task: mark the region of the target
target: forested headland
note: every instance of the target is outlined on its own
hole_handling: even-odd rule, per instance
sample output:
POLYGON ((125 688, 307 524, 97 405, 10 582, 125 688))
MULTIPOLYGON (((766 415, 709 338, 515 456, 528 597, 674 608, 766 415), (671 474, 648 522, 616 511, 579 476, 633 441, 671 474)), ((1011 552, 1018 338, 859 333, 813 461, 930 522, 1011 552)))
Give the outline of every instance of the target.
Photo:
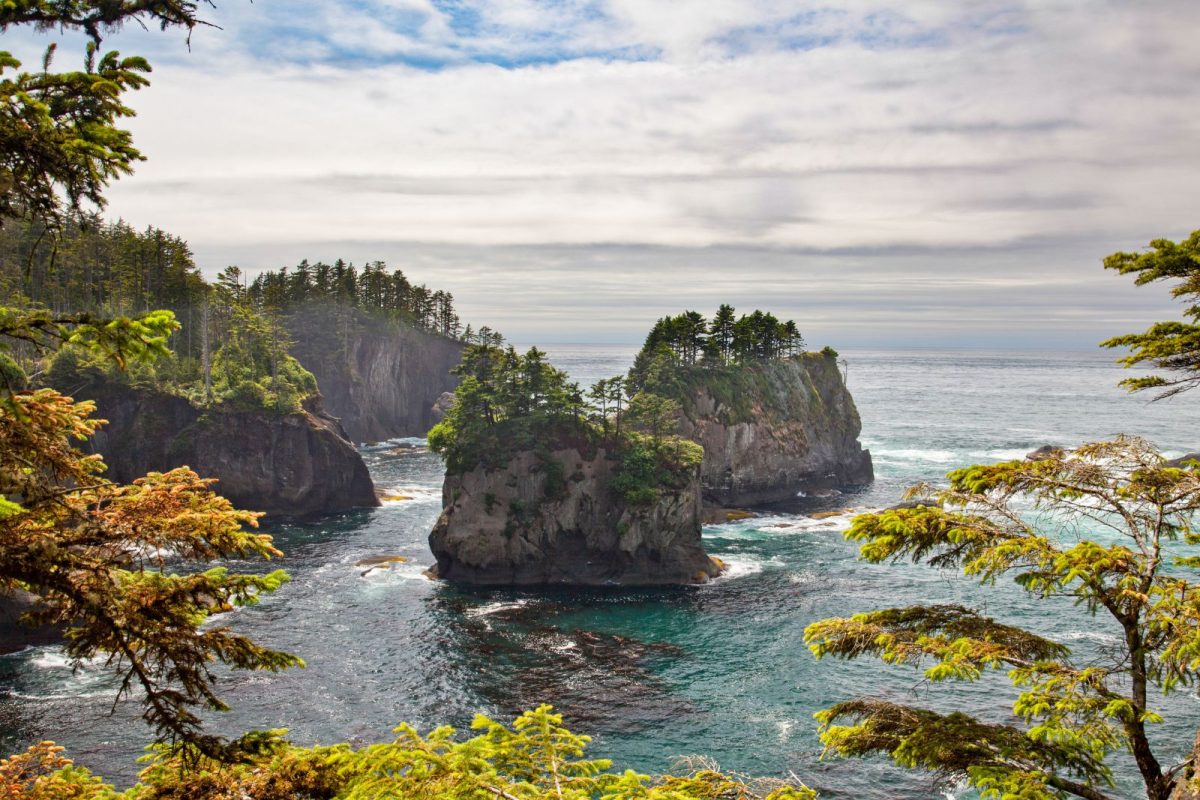
MULTIPOLYGON (((291 315, 310 308, 324 308, 344 324, 325 333, 334 348, 347 339, 338 337, 358 315, 456 341, 479 334, 461 326, 451 293, 411 282, 400 269, 388 271, 382 262, 372 262, 360 268, 344 261, 308 263, 266 272, 251 280, 236 266, 226 267, 212 282, 205 280, 185 239, 151 226, 140 232, 123 221, 106 222, 97 214, 75 213, 53 224, 20 219, 8 221, 0 230, 0 288, 16 307, 43 311, 49 315, 88 314, 101 318, 141 315, 151 310, 172 311, 180 327, 169 339, 170 356, 123 372, 74 348, 62 349, 44 376, 64 388, 104 377, 187 397, 191 402, 291 413, 319 389, 314 376, 290 355, 296 339, 288 324, 291 315)), ((17 355, 32 358, 32 350, 17 348, 17 355)), ((33 367, 34 376, 43 375, 41 368, 33 367)))

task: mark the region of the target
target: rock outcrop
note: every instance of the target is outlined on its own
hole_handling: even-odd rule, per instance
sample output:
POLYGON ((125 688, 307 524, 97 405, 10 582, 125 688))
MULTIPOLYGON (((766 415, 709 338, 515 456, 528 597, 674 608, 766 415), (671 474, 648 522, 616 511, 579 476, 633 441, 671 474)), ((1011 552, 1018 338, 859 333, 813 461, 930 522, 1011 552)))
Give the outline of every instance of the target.
POLYGON ((37 627, 28 626, 21 621, 21 616, 36 609, 37 597, 31 593, 19 589, 15 589, 8 592, 0 593, 0 655, 16 652, 30 646, 61 644, 63 640, 63 634, 59 628, 48 625, 37 627))
POLYGON ((533 585, 556 584, 634 586, 700 583, 719 573, 719 565, 705 554, 701 542, 701 502, 698 475, 693 471, 680 489, 661 488, 657 501, 644 505, 631 505, 610 488, 619 463, 602 449, 588 455, 571 448, 545 454, 521 452, 498 470, 481 466, 464 474, 446 476, 443 491, 443 511, 428 541, 438 562, 432 574, 449 581, 481 585, 533 585))
POLYGON ((818 353, 808 353, 785 360, 754 366, 691 370, 692 379, 680 397, 684 411, 678 433, 704 446, 701 479, 705 501, 722 506, 744 506, 786 501, 803 493, 868 484, 874 479, 870 453, 857 442, 862 422, 834 358, 818 353))
POLYGON ((464 347, 463 343, 409 326, 367 316, 351 308, 335 306, 308 306, 290 315, 286 324, 295 341, 290 353, 317 378, 328 412, 340 420, 351 440, 359 443, 380 441, 399 436, 423 436, 438 420, 432 407, 443 393, 454 390, 458 379, 449 372, 459 362, 464 347))
POLYGON ((106 477, 121 482, 131 481, 151 471, 163 471, 186 465, 203 477, 218 478, 214 490, 240 508, 291 517, 305 517, 379 504, 367 467, 335 419, 323 412, 318 397, 306 401, 303 412, 281 415, 265 412, 197 408, 183 397, 105 382, 73 393, 77 398, 96 400, 98 417, 108 420, 91 441, 91 447, 103 456, 108 467, 106 477))

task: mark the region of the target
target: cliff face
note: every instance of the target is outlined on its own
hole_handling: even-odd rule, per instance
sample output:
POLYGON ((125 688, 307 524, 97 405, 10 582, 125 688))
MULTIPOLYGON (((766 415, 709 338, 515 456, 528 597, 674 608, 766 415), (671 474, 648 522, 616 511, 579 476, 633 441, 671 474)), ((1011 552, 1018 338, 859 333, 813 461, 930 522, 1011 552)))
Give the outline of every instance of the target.
POLYGON ((197 409, 184 398, 105 383, 74 394, 79 398, 96 400, 97 416, 109 421, 92 440, 92 446, 108 463, 107 478, 122 482, 132 481, 150 471, 164 471, 186 465, 202 476, 220 479, 213 489, 240 508, 291 517, 302 517, 379 504, 366 465, 334 419, 322 411, 318 400, 307 401, 304 412, 280 416, 265 412, 197 409))
POLYGON ((663 491, 657 501, 644 506, 631 506, 608 487, 619 464, 600 450, 590 456, 568 448, 541 457, 531 452, 520 453, 501 469, 479 468, 461 475, 446 475, 443 491, 443 511, 428 541, 437 559, 436 576, 450 581, 484 585, 664 585, 703 582, 720 571, 705 553, 700 540, 700 494, 698 476, 693 474, 682 489, 663 491))
POLYGON ((303 309, 288 317, 288 328, 296 343, 291 349, 293 356, 316 376, 328 412, 339 419, 353 442, 375 442, 398 436, 423 436, 436 421, 432 408, 442 393, 453 390, 458 380, 449 372, 460 360, 464 344, 434 334, 372 318, 346 307, 317 306, 303 309))
POLYGON ((777 502, 797 497, 797 493, 870 483, 874 478, 870 454, 857 442, 862 422, 833 357, 809 353, 788 360, 748 367, 693 371, 694 378, 683 390, 684 415, 678 433, 704 446, 701 479, 705 500, 721 505, 750 505, 777 502))

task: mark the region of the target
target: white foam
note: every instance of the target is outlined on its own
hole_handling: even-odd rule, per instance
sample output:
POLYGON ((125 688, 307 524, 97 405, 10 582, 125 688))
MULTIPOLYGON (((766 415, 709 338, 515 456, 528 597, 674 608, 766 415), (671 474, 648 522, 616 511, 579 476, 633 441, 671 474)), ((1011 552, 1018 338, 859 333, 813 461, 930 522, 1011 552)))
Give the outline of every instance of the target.
POLYGON ((1094 642, 1102 644, 1114 644, 1119 642, 1120 638, 1115 634, 1096 631, 1079 630, 1069 632, 1056 637, 1066 641, 1075 641, 1082 640, 1094 642))
POLYGON ((971 458, 981 458, 994 459, 1000 461, 1008 461, 1023 460, 1030 449, 994 449, 986 451, 978 451, 970 453, 971 458))
POLYGON ((40 652, 37 655, 30 659, 29 664, 34 667, 41 669, 63 669, 70 670, 74 668, 75 662, 67 657, 61 650, 45 648, 34 648, 40 652))
POLYGON ((746 555, 731 555, 721 554, 717 556, 726 566, 725 572, 710 581, 710 584, 724 582, 745 577, 763 572, 767 563, 757 557, 746 555))
POLYGON ((961 456, 952 451, 946 450, 910 448, 906 449, 880 449, 872 451, 872 455, 905 461, 922 461, 936 463, 950 463, 961 460, 961 456))
POLYGON ((822 578, 815 572, 807 570, 797 572, 789 573, 787 576, 788 581, 794 584, 803 585, 816 582, 822 578))
POLYGON ((529 604, 530 599, 521 599, 510 601, 498 601, 486 604, 470 609, 465 612, 467 616, 474 617, 486 616, 502 612, 521 608, 529 604))
POLYGON ((400 447, 428 447, 427 439, 420 437, 396 437, 385 441, 370 443, 358 443, 358 449, 367 452, 372 452, 400 447))

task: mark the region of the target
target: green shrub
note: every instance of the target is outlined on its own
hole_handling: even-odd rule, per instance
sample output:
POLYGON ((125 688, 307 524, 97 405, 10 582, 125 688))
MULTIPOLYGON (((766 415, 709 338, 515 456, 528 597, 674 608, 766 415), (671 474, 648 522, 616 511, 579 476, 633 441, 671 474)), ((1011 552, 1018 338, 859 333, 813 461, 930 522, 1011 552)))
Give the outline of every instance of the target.
POLYGON ((515 798, 523 800, 814 800, 816 794, 803 786, 775 781, 752 785, 707 763, 685 774, 654 778, 630 770, 614 772, 610 761, 583 757, 590 738, 567 730, 549 705, 520 715, 510 727, 478 714, 470 727, 477 735, 460 742, 453 727, 441 726, 423 737, 412 726, 400 725, 393 741, 355 749, 347 744, 299 749, 282 739, 285 730, 260 733, 257 755, 245 763, 222 763, 163 746, 156 747, 137 785, 120 796, 98 779, 59 755, 60 749, 46 743, 0 763, 0 792, 12 785, 16 796, 33 800, 349 800, 464 800, 468 798, 515 798))

